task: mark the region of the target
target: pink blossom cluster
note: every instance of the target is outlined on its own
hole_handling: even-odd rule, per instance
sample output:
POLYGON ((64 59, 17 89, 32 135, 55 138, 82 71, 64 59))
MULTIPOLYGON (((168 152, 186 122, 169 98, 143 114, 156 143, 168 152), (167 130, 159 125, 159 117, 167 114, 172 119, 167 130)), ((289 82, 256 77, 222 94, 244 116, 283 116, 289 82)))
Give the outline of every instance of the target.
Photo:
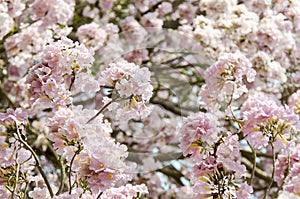
POLYGON ((179 130, 183 135, 180 146, 185 156, 189 154, 194 158, 201 161, 211 155, 214 151, 213 146, 220 138, 220 134, 222 130, 219 123, 218 119, 215 115, 208 113, 203 113, 199 113, 194 115, 189 116, 184 122, 183 126, 179 130))
POLYGON ((99 81, 99 85, 105 88, 105 87, 110 88, 111 98, 104 98, 108 103, 112 102, 109 108, 112 111, 116 111, 115 119, 120 120, 121 126, 127 123, 130 119, 135 118, 144 118, 150 114, 151 109, 145 105, 150 102, 149 101, 152 95, 153 86, 150 83, 150 78, 151 74, 147 67, 141 68, 137 65, 124 61, 110 64, 104 71, 102 71, 98 79, 99 81))
POLYGON ((34 170, 34 166, 36 162, 33 158, 29 150, 23 147, 23 143, 24 141, 22 137, 26 134, 26 125, 28 124, 27 119, 29 112, 24 109, 19 108, 15 110, 11 109, 7 109, 6 113, 0 113, 0 132, 1 130, 0 138, 0 150, 1 154, 0 160, 1 172, 0 189, 1 197, 6 198, 10 198, 11 195, 9 190, 13 190, 13 189, 17 192, 21 191, 26 185, 26 181, 30 179, 30 173, 34 170), (18 178, 14 179, 19 182, 14 182, 8 183, 10 178, 14 173, 18 173, 18 178))
MULTIPOLYGON (((70 194, 67 192, 64 193, 59 195, 60 196, 55 196, 52 198, 57 199, 62 199, 77 198, 88 199, 92 199, 96 196, 88 192, 83 192, 85 191, 81 188, 76 188, 78 189, 74 189, 73 193, 70 194)), ((41 187, 36 187, 31 191, 28 193, 29 197, 37 199, 50 199, 51 197, 47 191, 47 188, 45 187, 39 188, 41 187)))
POLYGON ((143 194, 148 193, 147 188, 144 184, 132 186, 131 184, 125 184, 127 185, 116 188, 113 188, 109 189, 106 191, 101 195, 101 199, 116 199, 120 198, 125 199, 130 199, 136 197, 138 197, 138 194, 143 194))
POLYGON ((177 118, 171 113, 158 106, 154 106, 150 113, 148 117, 143 118, 140 122, 129 121, 127 125, 130 129, 126 130, 126 135, 118 135, 117 139, 121 142, 129 143, 133 145, 132 148, 136 150, 148 151, 151 154, 144 154, 139 157, 143 163, 144 167, 146 167, 142 170, 147 169, 151 170, 152 165, 154 168, 162 162, 154 160, 156 153, 152 154, 151 151, 159 149, 167 153, 177 149, 177 146, 172 147, 167 145, 171 144, 177 145, 178 139, 176 132, 176 126, 173 124, 180 122, 180 118, 177 118), (154 162, 154 164, 146 164, 147 160, 154 162), (160 118, 159 120, 156 118, 160 118))
POLYGON ((0 115, 1 139, 1 153, 6 155, 1 156, 1 167, 8 167, 14 164, 16 158, 18 159, 22 159, 24 160, 19 162, 23 162, 23 164, 27 161, 25 161, 28 157, 27 150, 23 149, 18 152, 22 154, 23 155, 18 155, 18 153, 14 154, 14 148, 19 146, 21 143, 17 140, 19 140, 17 133, 13 132, 8 132, 10 129, 19 128, 20 134, 24 133, 24 125, 27 123, 28 111, 27 111, 23 109, 19 108, 15 110, 11 109, 7 109, 6 113, 1 113, 0 115), (8 144, 7 142, 8 139, 8 144))
POLYGON ((19 32, 6 39, 4 43, 5 51, 6 49, 8 59, 11 65, 8 69, 8 73, 13 77, 17 79, 21 78, 31 66, 35 64, 34 60, 39 58, 38 54, 48 42, 52 41, 53 33, 47 29, 42 32, 39 31, 40 27, 42 23, 39 21, 30 25, 24 24, 19 32))
POLYGON ((289 97, 288 102, 289 107, 297 114, 299 115, 300 113, 300 109, 299 111, 300 105, 300 90, 298 90, 289 97))
POLYGON ((298 174, 300 167, 299 160, 299 146, 298 146, 293 143, 288 146, 290 147, 284 150, 280 151, 278 158, 276 162, 276 167, 275 180, 283 189, 283 190, 287 191, 296 195, 299 195, 298 186, 299 188, 299 179, 300 181, 298 174))
POLYGON ((2 38, 10 32, 13 28, 14 22, 13 18, 9 15, 7 11, 8 11, 8 9, 7 4, 3 4, 5 3, 1 4, 0 11, 0 16, 3 21, 2 22, 0 28, 0 38, 2 41, 2 38))
POLYGON ((32 1, 30 5, 30 8, 26 10, 31 16, 30 16, 32 20, 39 20, 43 22, 43 26, 51 26, 55 24, 64 25, 68 24, 72 18, 73 16, 75 5, 75 1, 73 0, 57 0, 53 1, 41 0, 35 0, 37 1, 32 1))
POLYGON ((221 124, 216 116, 210 113, 200 113, 199 114, 190 116, 185 120, 183 126, 179 129, 179 133, 183 135, 181 142, 181 148, 185 156, 191 154, 190 158, 197 164, 193 167, 192 180, 194 192, 198 194, 197 197, 203 198, 206 196, 213 196, 225 198, 235 198, 241 194, 245 194, 244 197, 249 197, 252 192, 252 188, 247 183, 243 182, 243 178, 245 175, 246 167, 241 164, 241 160, 240 147, 238 135, 233 135, 229 132, 225 133, 222 131, 221 124), (241 182, 245 183, 240 188, 237 188, 241 182))
POLYGON ((216 164, 213 160, 207 160, 207 162, 203 162, 202 164, 198 165, 193 168, 194 176, 192 177, 192 181, 194 184, 194 192, 198 195, 195 197, 200 198, 219 197, 224 198, 249 198, 253 191, 252 187, 245 182, 238 186, 239 182, 237 181, 232 173, 224 168, 220 164, 216 164))
POLYGON ((226 105, 230 104, 230 101, 237 99, 243 95, 243 94, 248 92, 247 83, 254 82, 256 73, 252 66, 251 62, 241 53, 236 53, 234 54, 227 54, 222 57, 220 57, 218 61, 204 71, 203 77, 205 80, 205 84, 202 89, 200 95, 206 106, 208 110, 216 110, 220 108, 225 103, 226 105))
POLYGON ((105 44, 109 38, 110 37, 115 37, 119 30, 119 28, 115 25, 111 23, 105 25, 105 27, 102 27, 98 24, 93 22, 89 24, 85 24, 79 27, 76 34, 78 35, 78 40, 83 44, 88 47, 95 49, 93 50, 98 50, 105 45, 105 44))
POLYGON ((127 147, 114 142, 116 141, 109 136, 112 130, 108 121, 103 119, 103 115, 101 115, 93 121, 87 124, 88 119, 85 115, 92 115, 96 112, 92 110, 83 109, 79 106, 71 108, 62 108, 57 111, 53 117, 49 119, 48 126, 50 127, 49 138, 53 143, 54 148, 58 154, 65 157, 72 172, 76 172, 76 176, 73 176, 75 181, 83 180, 87 181, 92 192, 96 195, 99 191, 103 191, 114 185, 114 183, 120 180, 130 180, 134 166, 135 165, 127 165, 124 161, 127 156, 127 147))
POLYGON ((1 30, 1 38, 11 32, 16 32, 4 41, 4 45, 10 63, 9 72, 12 76, 18 79, 24 75, 29 68, 33 65, 35 60, 40 58, 39 53, 47 43, 53 41, 53 37, 60 38, 61 36, 65 36, 69 34, 72 29, 66 26, 71 22, 74 13, 75 1, 72 0, 68 1, 61 0, 49 1, 34 1, 26 2, 18 0, 16 1, 8 1, 1 4, 1 10, 3 10, 3 24, 3 30, 1 30), (33 21, 31 23, 27 21, 33 21))
POLYGON ((299 157, 300 72, 299 68, 300 60, 300 0, 167 0, 12 0, 2 0, 0 4, 0 198, 73 198, 77 199, 112 198, 179 198, 233 198, 242 199, 263 198, 300 198, 299 157))
POLYGON ((252 187, 245 182, 241 183, 242 179, 236 178, 234 174, 234 170, 224 168, 222 164, 218 164, 213 158, 209 158, 202 162, 198 165, 194 166, 193 171, 192 181, 194 185, 194 191, 197 195, 196 198, 207 198, 211 197, 228 198, 249 198, 253 191, 252 187))
POLYGON ((277 150, 282 148, 286 148, 289 141, 291 141, 295 133, 299 131, 299 116, 294 113, 294 111, 287 106, 281 106, 277 104, 275 100, 265 95, 261 94, 255 94, 252 96, 250 96, 243 106, 241 110, 241 115, 244 121, 242 128, 244 135, 254 148, 261 149, 259 148, 265 147, 273 141, 276 146, 277 150))
POLYGON ((94 60, 91 51, 87 49, 84 45, 80 45, 65 37, 61 38, 63 39, 46 46, 42 53, 42 58, 43 62, 36 65, 31 68, 27 77, 26 82, 29 86, 30 101, 36 106, 41 106, 48 109, 53 103, 56 108, 60 106, 66 106, 72 103, 72 93, 82 92, 88 90, 94 92, 99 89, 97 82, 90 74, 90 67, 94 60))

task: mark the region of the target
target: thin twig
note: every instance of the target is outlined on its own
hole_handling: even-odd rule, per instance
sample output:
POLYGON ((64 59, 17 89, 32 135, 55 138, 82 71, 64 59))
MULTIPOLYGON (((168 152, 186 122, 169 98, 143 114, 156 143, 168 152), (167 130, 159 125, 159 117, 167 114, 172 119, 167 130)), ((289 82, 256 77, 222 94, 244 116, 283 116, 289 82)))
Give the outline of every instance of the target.
POLYGON ((285 181, 290 172, 290 165, 291 167, 290 162, 290 153, 288 156, 288 163, 287 161, 288 167, 287 166, 286 170, 284 174, 284 177, 282 183, 279 187, 276 192, 276 196, 278 196, 279 191, 281 191, 285 183, 285 181))
POLYGON ((248 144, 251 149, 253 156, 253 165, 251 173, 251 176, 249 181, 250 181, 249 185, 251 186, 253 182, 254 174, 255 176, 256 164, 256 152, 255 150, 249 142, 247 141, 248 144))
POLYGON ((72 72, 71 82, 69 86, 69 89, 68 89, 70 92, 75 81, 76 76, 75 71, 75 69, 73 69, 72 72))
POLYGON ((272 170, 272 174, 269 185, 268 186, 264 194, 264 195, 263 199, 266 199, 267 195, 270 190, 274 180, 275 172, 275 168, 276 170, 275 165, 276 157, 274 156, 276 156, 274 148, 274 145, 271 141, 270 145, 271 144, 272 153, 273 157, 272 162, 273 166, 272 170))
POLYGON ((60 162, 59 160, 60 164, 60 172, 61 170, 60 177, 60 185, 58 190, 56 194, 56 195, 60 195, 58 194, 62 193, 64 186, 65 170, 62 157, 60 157, 60 162))
POLYGON ((46 175, 43 170, 41 166, 41 164, 37 155, 31 147, 26 141, 24 141, 20 133, 19 128, 17 123, 16 122, 17 130, 17 135, 20 142, 30 151, 34 158, 36 163, 35 165, 39 171, 46 185, 51 197, 55 196, 54 195, 51 187, 46 175))
MULTIPOLYGON (((28 192, 27 191, 28 185, 29 187, 29 182, 27 182, 24 189, 24 193, 28 192)), ((25 199, 26 194, 24 194, 22 198, 23 199, 25 199)))
POLYGON ((169 177, 174 179, 178 185, 182 186, 184 185, 181 180, 182 177, 184 177, 182 173, 176 169, 173 165, 170 165, 166 166, 160 169, 158 169, 156 170, 164 174, 169 177))
POLYGON ((90 123, 90 122, 100 115, 104 109, 108 107, 110 104, 114 102, 114 100, 111 101, 106 104, 99 110, 97 114, 96 114, 91 118, 88 120, 86 124, 90 123))
POLYGON ((104 192, 100 192, 97 197, 97 199, 101 199, 100 198, 103 193, 104 192))
POLYGON ((72 174, 72 165, 74 161, 77 154, 79 154, 80 150, 80 148, 78 148, 74 154, 72 158, 70 163, 69 176, 69 186, 70 186, 69 190, 69 194, 71 194, 72 190, 72 184, 71 180, 72 174))
MULTIPOLYGON (((256 152, 256 156, 258 157, 262 157, 271 159, 272 157, 272 155, 264 153, 258 152, 256 152)), ((251 155, 252 153, 253 152, 243 149, 239 150, 241 151, 242 155, 249 155, 247 154, 251 155)))
POLYGON ((16 153, 16 162, 17 166, 16 170, 15 183, 11 197, 11 199, 13 199, 17 188, 18 182, 19 177, 20 165, 18 162, 18 153, 16 153))
POLYGON ((167 110, 175 114, 181 116, 185 116, 186 118, 189 114, 189 112, 184 110, 182 109, 184 108, 178 107, 180 106, 171 102, 165 101, 167 100, 162 99, 155 97, 157 98, 151 98, 150 101, 152 104, 156 104, 160 105, 167 110))

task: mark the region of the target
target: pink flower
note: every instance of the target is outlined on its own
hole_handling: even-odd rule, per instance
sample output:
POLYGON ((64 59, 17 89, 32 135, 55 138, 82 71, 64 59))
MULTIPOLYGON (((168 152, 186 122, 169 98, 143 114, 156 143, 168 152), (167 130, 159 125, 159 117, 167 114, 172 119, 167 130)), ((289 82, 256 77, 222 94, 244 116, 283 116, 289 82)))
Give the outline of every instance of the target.
POLYGON ((271 0, 255 0, 251 1, 247 1, 243 3, 247 6, 248 9, 257 13, 262 13, 267 11, 270 7, 272 3, 271 0))
POLYGON ((173 9, 172 6, 172 4, 168 2, 163 2, 158 6, 158 10, 157 8, 159 15, 159 17, 163 17, 167 14, 171 13, 173 9))
POLYGON ((89 188, 91 189, 92 193, 98 193, 106 190, 110 188, 111 187, 115 186, 115 182, 118 180, 119 176, 117 173, 107 170, 109 171, 103 171, 95 173, 91 173, 84 175, 81 176, 83 180, 87 175, 89 176, 87 179, 87 180, 89 184, 89 188))
POLYGON ((283 190, 294 194, 299 196, 300 194, 299 189, 300 179, 298 174, 300 171, 300 160, 299 145, 294 145, 296 144, 292 143, 285 149, 281 150, 276 161, 275 181, 276 181, 279 186, 283 186, 283 190))
POLYGON ((41 89, 43 90, 41 91, 44 91, 46 95, 52 98, 56 97, 59 94, 57 94, 59 90, 58 87, 57 83, 56 83, 55 79, 49 78, 45 81, 47 82, 42 82, 43 84, 41 89))
POLYGON ((188 154, 192 154, 192 157, 203 159, 200 157, 204 155, 208 155, 213 149, 213 145, 217 142, 219 138, 219 134, 221 130, 219 126, 220 124, 217 118, 213 114, 200 112, 200 113, 192 115, 186 118, 182 127, 178 130, 183 136, 181 140, 180 148, 183 152, 183 155, 187 156, 188 154), (199 154, 205 153, 202 155, 199 154))
MULTIPOLYGON (((0 136, 0 152, 2 155, 0 157, 0 166, 5 168, 13 164, 15 160, 14 161, 13 155, 14 151, 13 147, 10 147, 10 143, 9 143, 6 141, 7 137, 5 136, 0 136)), ((2 130, 6 130, 3 126, 0 126, 1 131, 2 130)), ((6 131, 2 131, 4 132, 6 131)))
POLYGON ((9 10, 8 12, 11 17, 15 18, 21 15, 23 12, 26 6, 26 4, 25 6, 26 2, 24 2, 21 0, 16 0, 14 1, 10 1, 9 4, 9 10))
POLYGON ((254 86, 260 88, 262 91, 275 93, 279 95, 281 95, 282 87, 285 82, 287 82, 288 78, 287 80, 286 66, 285 66, 281 63, 277 61, 273 60, 273 56, 265 52, 261 51, 255 53, 252 58, 253 67, 256 69, 257 73, 257 77, 258 77, 254 83, 254 86))
POLYGON ((91 74, 90 68, 94 60, 92 51, 88 50, 84 45, 73 41, 63 36, 61 39, 46 46, 41 53, 43 62, 35 65, 29 71, 26 81, 30 89, 29 92, 31 98, 31 102, 37 106, 37 102, 41 102, 40 98, 48 98, 55 109, 60 107, 69 105, 72 101, 71 94, 77 94, 85 91, 96 92, 99 88, 98 82, 96 80, 91 74))
POLYGON ((82 92, 91 93, 96 93, 99 89, 99 84, 97 80, 89 73, 80 73, 76 75, 74 83, 74 86, 72 90, 73 93, 78 93, 82 92))
POLYGON ((48 190, 45 186, 44 188, 35 187, 32 192, 31 190, 28 195, 29 195, 29 197, 36 199, 49 199, 51 198, 49 194, 48 190))
POLYGON ((79 27, 76 34, 78 37, 79 41, 87 46, 91 47, 95 50, 97 50, 104 45, 104 43, 107 39, 108 33, 107 35, 106 31, 103 29, 99 27, 101 26, 93 22, 89 24, 85 24, 79 27))
POLYGON ((51 1, 43 0, 39 0, 31 3, 30 9, 26 10, 33 15, 31 16, 33 20, 42 20, 43 22, 43 26, 50 26, 56 24, 66 25, 68 22, 73 16, 75 5, 75 1, 71 0, 59 0, 51 1))
POLYGON ((222 198, 236 198, 238 193, 237 193, 239 188, 237 184, 240 183, 240 179, 236 179, 234 175, 220 164, 213 160, 213 158, 210 158, 204 161, 199 164, 194 166, 193 171, 191 182, 192 182, 194 191, 197 195, 197 198, 209 198, 213 197, 222 198))
POLYGON ((59 41, 53 42, 46 46, 42 53, 43 57, 43 61, 47 63, 52 70, 53 76, 56 78, 61 79, 61 75, 62 76, 66 74, 71 74, 74 68, 79 71, 85 69, 89 69, 94 61, 93 52, 85 47, 84 45, 77 42, 74 43, 73 41, 66 37, 62 37, 59 41))
POLYGON ((3 199, 10 199, 12 194, 11 193, 6 187, 5 185, 0 185, 0 194, 3 199))
POLYGON ((139 22, 135 20, 133 16, 129 16, 120 22, 120 23, 123 33, 126 37, 127 41, 128 42, 132 44, 141 44, 141 40, 142 42, 147 33, 145 29, 141 26, 139 22))
POLYGON ((218 107, 225 103, 229 103, 230 99, 237 99, 247 92, 248 90, 243 81, 253 82, 255 78, 256 73, 252 66, 250 62, 245 56, 240 53, 235 53, 233 54, 226 54, 220 58, 215 64, 205 70, 203 76, 205 80, 205 86, 200 94, 203 101, 208 105, 208 110, 214 110, 218 107))
POLYGON ((199 3, 199 7, 206 12, 208 16, 212 18, 216 18, 222 14, 225 13, 230 13, 231 10, 236 6, 237 2, 236 0, 204 0, 199 3))
POLYGON ((172 19, 174 20, 179 19, 181 24, 190 24, 193 20, 195 16, 195 13, 197 9, 197 7, 187 2, 183 2, 183 3, 179 5, 177 9, 172 15, 172 19))
POLYGON ((8 12, 8 9, 6 3, 2 3, 0 6, 0 17, 1 21, 0 28, 0 40, 12 30, 14 25, 14 21, 13 18, 11 18, 7 12, 8 12))
POLYGON ((292 94, 289 99, 288 102, 289 107, 294 110, 295 113, 299 115, 300 113, 300 90, 298 90, 298 91, 292 94))
POLYGON ((29 68, 35 64, 35 60, 40 58, 39 54, 46 44, 52 40, 53 32, 47 29, 41 32, 39 29, 41 25, 41 21, 36 22, 29 25, 28 24, 20 26, 20 31, 9 37, 5 39, 4 44, 5 50, 10 63, 9 70, 10 75, 12 75, 16 78, 19 79, 25 75, 29 68))
POLYGON ((163 24, 163 20, 158 18, 158 13, 156 12, 152 12, 154 13, 148 13, 144 15, 143 16, 141 19, 141 23, 143 26, 144 27, 162 28, 163 24))
POLYGON ((253 193, 253 188, 246 183, 243 183, 239 188, 239 190, 237 192, 237 198, 244 199, 250 199, 251 197, 251 193, 253 193))
POLYGON ((55 194, 54 199, 80 199, 78 198, 83 199, 93 199, 97 197, 98 196, 94 195, 87 191, 85 191, 81 188, 74 188, 73 187, 71 195, 70 193, 69 195, 69 192, 65 192, 57 196, 55 194))
POLYGON ((299 116, 294 113, 291 109, 286 106, 281 106, 277 105, 275 101, 269 97, 262 94, 255 94, 250 96, 244 104, 241 110, 241 115, 243 118, 244 123, 242 127, 244 134, 254 148, 259 149, 268 145, 269 142, 275 142, 277 149, 287 146, 288 140, 292 135, 294 131, 295 132, 299 130, 299 116))
POLYGON ((160 1, 156 0, 134 0, 134 4, 137 9, 141 12, 144 12, 148 10, 154 5, 158 2, 160 1))
POLYGON ((100 198, 103 199, 130 199, 138 196, 138 194, 146 194, 148 193, 147 186, 146 188, 145 184, 137 185, 132 186, 131 184, 125 184, 127 185, 116 188, 111 188, 103 192, 103 193, 100 198))
POLYGON ((63 78, 58 78, 57 76, 53 76, 53 70, 45 63, 41 63, 34 66, 29 70, 29 75, 27 76, 26 83, 30 85, 29 86, 30 90, 28 91, 31 97, 30 99, 32 103, 36 106, 38 106, 40 102, 41 103, 45 102, 44 98, 48 99, 48 102, 54 106, 64 106, 71 103, 71 92, 67 90, 62 79, 63 78))
POLYGON ((143 118, 149 115, 151 109, 146 106, 150 99, 152 95, 153 86, 150 84, 151 78, 150 80, 151 74, 148 68, 141 68, 137 65, 124 61, 111 64, 103 71, 101 73, 99 78, 98 78, 100 86, 106 87, 112 87, 113 92, 112 98, 116 101, 108 108, 116 110, 116 119, 122 121, 122 123, 127 123, 130 119, 142 117, 143 118))
POLYGON ((75 178, 87 181, 93 194, 103 191, 114 185, 119 180, 126 181, 132 179, 132 165, 126 164, 125 159, 128 155, 126 146, 115 142, 116 141, 109 136, 112 131, 110 123, 103 119, 103 115, 101 114, 94 120, 87 124, 88 118, 87 116, 95 115, 95 110, 82 109, 82 105, 77 107, 67 108, 62 108, 55 112, 54 116, 49 119, 48 125, 51 129, 49 137, 57 153, 65 157, 69 166, 72 158, 75 157, 72 166, 72 171, 76 172, 75 178))
POLYGON ((93 18, 95 18, 99 13, 99 8, 95 7, 91 8, 88 4, 83 10, 83 11, 82 15, 86 17, 93 18))
POLYGON ((292 168, 291 167, 290 176, 289 174, 288 179, 285 180, 285 183, 283 187, 283 190, 287 191, 296 195, 300 196, 300 190, 299 192, 300 182, 300 178, 298 174, 299 174, 300 170, 300 164, 298 161, 296 164, 295 162, 292 168))
POLYGON ((240 178, 245 175, 246 171, 246 167, 243 165, 241 163, 240 145, 238 135, 230 135, 229 133, 225 139, 223 143, 222 143, 218 146, 216 154, 217 156, 217 162, 222 163, 222 165, 228 170, 236 172, 234 173, 236 178, 240 178))
POLYGON ((115 0, 101 0, 100 2, 99 0, 99 5, 101 9, 105 12, 107 12, 113 7, 114 3, 115 0))
POLYGON ((124 57, 128 62, 132 62, 136 64, 142 64, 142 62, 147 60, 149 59, 148 54, 148 50, 146 49, 136 49, 131 52, 128 52, 130 53, 124 55, 124 57))

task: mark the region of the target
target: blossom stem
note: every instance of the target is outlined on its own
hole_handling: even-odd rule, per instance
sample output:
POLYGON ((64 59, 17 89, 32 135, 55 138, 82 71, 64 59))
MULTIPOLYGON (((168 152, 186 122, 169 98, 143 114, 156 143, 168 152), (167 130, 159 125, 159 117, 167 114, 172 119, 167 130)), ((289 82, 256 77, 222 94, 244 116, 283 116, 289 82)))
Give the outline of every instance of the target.
POLYGON ((100 192, 97 197, 97 199, 101 199, 100 198, 103 193, 104 192, 100 192))
MULTIPOLYGON (((261 157, 271 159, 272 157, 272 155, 264 153, 258 152, 256 152, 256 156, 259 157, 261 157)), ((246 149, 242 149, 240 150, 243 156, 248 156, 252 155, 252 151, 244 150, 246 149)))
POLYGON ((248 144, 251 149, 253 157, 253 162, 251 174, 250 181, 249 180, 250 186, 252 185, 255 172, 256 168, 256 159, 257 155, 256 157, 256 152, 255 150, 247 140, 247 142, 248 144))
POLYGON ((74 154, 71 160, 70 164, 70 168, 69 171, 70 169, 69 174, 69 185, 70 189, 69 190, 69 194, 71 194, 72 190, 72 183, 71 179, 72 175, 72 166, 76 156, 77 155, 80 153, 80 148, 78 148, 76 152, 74 154))
POLYGON ((109 102, 102 107, 97 113, 98 114, 96 114, 91 118, 88 120, 86 124, 88 124, 89 123, 101 114, 105 108, 107 108, 110 104, 114 102, 114 100, 113 100, 109 102))
POLYGON ((59 159, 60 165, 59 164, 61 172, 60 177, 60 185, 58 190, 56 194, 56 195, 60 195, 58 194, 62 193, 64 186, 65 171, 65 167, 64 166, 62 157, 60 157, 60 161, 59 159))
MULTIPOLYGON (((15 183, 13 191, 11 197, 11 199, 13 199, 16 191, 19 177, 20 165, 18 162, 18 160, 17 160, 16 161, 17 166, 16 170, 15 183)), ((15 155, 17 156, 18 153, 15 155)), ((16 156, 16 160, 17 158, 16 156)))
POLYGON ((276 156, 274 148, 274 146, 273 142, 269 143, 271 144, 272 154, 273 155, 272 162, 273 166, 271 179, 269 184, 264 194, 264 198, 262 199, 266 199, 267 195, 270 190, 274 180, 275 172, 275 168, 276 170, 275 166, 276 156))
POLYGON ((34 158, 36 162, 35 166, 36 166, 40 173, 46 185, 50 195, 52 198, 54 195, 52 189, 46 175, 41 166, 41 164, 37 155, 29 144, 25 141, 23 139, 20 133, 19 128, 17 123, 16 122, 17 130, 17 135, 20 142, 30 151, 34 158))
MULTIPOLYGON (((265 182, 269 182, 271 180, 270 176, 268 176, 266 172, 262 170, 257 167, 256 167, 255 171, 255 175, 259 178, 264 180, 265 182)), ((246 167, 247 169, 251 170, 253 167, 252 162, 245 157, 242 157, 242 162, 246 167)))
POLYGON ((69 89, 68 89, 70 92, 72 88, 74 83, 76 74, 75 75, 75 71, 73 68, 72 73, 71 82, 69 86, 69 89))
POLYGON ((288 156, 288 162, 287 163, 288 165, 286 169, 284 177, 282 183, 277 190, 276 195, 277 198, 279 191, 281 191, 285 183, 285 181, 288 175, 289 175, 290 169, 290 165, 291 167, 290 162, 290 153, 288 156))
MULTIPOLYGON (((178 105, 159 98, 151 98, 150 101, 152 104, 156 104, 160 105, 167 110, 177 115, 183 116, 187 117, 189 114, 189 112, 184 110, 183 111, 183 107, 181 107, 178 105)), ((194 110, 196 110, 195 108, 194 110)))

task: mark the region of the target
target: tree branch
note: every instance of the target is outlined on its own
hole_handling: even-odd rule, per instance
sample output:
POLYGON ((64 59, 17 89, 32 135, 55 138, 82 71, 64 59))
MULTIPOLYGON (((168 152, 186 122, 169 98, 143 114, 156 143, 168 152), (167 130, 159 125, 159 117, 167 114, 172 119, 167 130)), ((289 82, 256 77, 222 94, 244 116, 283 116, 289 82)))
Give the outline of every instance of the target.
POLYGON ((168 101, 159 99, 160 98, 151 98, 150 101, 151 103, 160 105, 167 110, 177 115, 183 116, 187 117, 189 114, 189 112, 184 110, 176 104, 174 104, 168 101))
MULTIPOLYGON (((262 170, 257 167, 255 169, 255 175, 260 178, 267 182, 270 182, 271 178, 271 177, 266 174, 268 173, 266 173, 262 170)), ((251 171, 253 167, 253 166, 252 162, 247 159, 248 158, 243 157, 242 159, 242 163, 246 166, 247 169, 251 171)))
POLYGON ((156 170, 164 174, 169 177, 173 178, 176 182, 178 185, 183 186, 185 185, 181 182, 180 178, 185 176, 173 166, 171 165, 169 165, 164 167, 161 169, 156 170))

